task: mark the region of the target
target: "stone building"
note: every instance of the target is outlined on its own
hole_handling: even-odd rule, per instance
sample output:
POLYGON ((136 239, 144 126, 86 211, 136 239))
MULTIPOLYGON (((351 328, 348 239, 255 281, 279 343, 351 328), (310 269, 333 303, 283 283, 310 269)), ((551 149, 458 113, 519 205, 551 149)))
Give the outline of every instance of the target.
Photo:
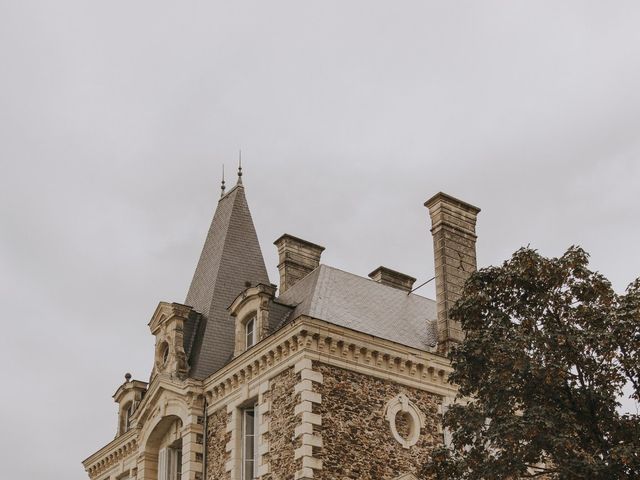
POLYGON ((155 340, 155 356, 149 382, 127 379, 113 394, 119 408, 116 438, 82 462, 91 480, 160 480, 417 479, 434 446, 444 441, 440 423, 442 409, 457 393, 447 380, 451 368, 444 354, 462 335, 459 325, 447 318, 447 309, 457 299, 465 279, 476 268, 475 223, 479 209, 440 192, 425 203, 430 215, 435 253, 436 301, 411 293, 415 278, 381 266, 365 278, 320 263, 323 247, 285 233, 275 241, 279 256, 279 287, 270 282, 239 174, 237 185, 220 198, 184 304, 160 302, 148 323, 155 340))

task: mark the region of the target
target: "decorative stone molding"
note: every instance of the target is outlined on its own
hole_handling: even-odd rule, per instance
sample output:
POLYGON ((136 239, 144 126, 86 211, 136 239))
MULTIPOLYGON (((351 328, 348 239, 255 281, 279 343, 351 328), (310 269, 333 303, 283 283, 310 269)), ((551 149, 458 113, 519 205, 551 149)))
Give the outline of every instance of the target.
POLYGON ((448 376, 451 370, 448 360, 440 355, 411 348, 312 318, 301 316, 273 335, 270 340, 241 354, 220 370, 204 381, 204 389, 211 412, 217 410, 219 404, 227 402, 226 398, 234 394, 241 387, 256 380, 262 381, 272 377, 304 356, 332 365, 359 371, 378 378, 389 379, 401 384, 429 391, 442 396, 456 396, 456 387, 448 383, 448 376))
POLYGON ((315 404, 321 404, 322 400, 321 395, 313 390, 313 383, 323 384, 323 375, 319 372, 313 371, 312 360, 308 358, 303 358, 294 365, 294 372, 300 376, 300 382, 294 386, 294 394, 300 397, 295 408, 295 415, 300 417, 300 422, 295 429, 295 438, 300 438, 300 446, 294 451, 294 458, 300 461, 301 468, 295 473, 295 480, 300 480, 313 478, 315 470, 322 470, 322 460, 314 456, 314 448, 322 448, 323 444, 322 437, 315 432, 315 426, 321 426, 322 422, 321 416, 313 412, 315 404))
POLYGON ((156 340, 154 367, 151 375, 153 379, 157 373, 166 373, 181 379, 185 379, 189 368, 185 351, 183 334, 185 321, 190 317, 200 315, 190 307, 176 303, 160 302, 149 323, 149 327, 156 340))
POLYGON ((405 448, 409 448, 417 443, 419 439, 421 431, 425 424, 425 416, 414 403, 411 402, 405 394, 399 394, 387 403, 384 414, 389 423, 393 437, 398 442, 405 448), (407 418, 409 429, 407 437, 404 437, 398 432, 396 422, 398 414, 404 414, 407 418))
POLYGON ((277 287, 273 285, 258 284, 243 291, 232 303, 228 309, 231 315, 236 319, 235 328, 235 333, 234 356, 238 356, 247 349, 245 328, 248 320, 254 318, 256 323, 255 328, 255 343, 257 343, 268 335, 269 331, 269 309, 270 301, 274 298, 277 287))
POLYGON ((148 383, 137 380, 131 380, 131 374, 125 376, 126 380, 117 390, 112 397, 119 406, 118 419, 118 427, 117 429, 118 435, 122 435, 135 426, 136 410, 146 392, 148 383))
POLYGON ((392 480, 418 480, 418 478, 414 475, 410 473, 406 473, 399 476, 392 480))
POLYGON ((85 469, 91 478, 95 478, 115 465, 138 451, 137 433, 134 429, 118 437, 100 450, 88 458, 83 462, 85 469))

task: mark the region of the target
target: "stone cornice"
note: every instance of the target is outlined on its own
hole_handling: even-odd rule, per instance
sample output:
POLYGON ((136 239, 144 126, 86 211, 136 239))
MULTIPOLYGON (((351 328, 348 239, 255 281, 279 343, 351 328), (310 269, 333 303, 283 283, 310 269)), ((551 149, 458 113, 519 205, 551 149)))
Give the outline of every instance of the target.
POLYGON ((312 359, 382 378, 390 379, 444 396, 455 396, 456 388, 447 382, 448 376, 452 369, 447 359, 440 355, 409 347, 310 317, 301 316, 271 336, 235 358, 227 365, 204 381, 204 390, 208 403, 214 405, 253 379, 269 377, 269 372, 276 372, 280 370, 279 366, 299 352, 312 359))
POLYGON ((119 436, 83 461, 83 465, 88 474, 92 478, 103 472, 122 459, 137 451, 137 447, 138 429, 132 429, 127 432, 119 436))

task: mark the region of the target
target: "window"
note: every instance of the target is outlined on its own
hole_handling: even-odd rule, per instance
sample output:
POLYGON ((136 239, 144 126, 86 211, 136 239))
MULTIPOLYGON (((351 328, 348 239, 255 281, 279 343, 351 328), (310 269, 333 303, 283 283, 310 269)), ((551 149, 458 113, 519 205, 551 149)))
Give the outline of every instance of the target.
POLYGON ((169 349, 168 344, 165 344, 164 348, 163 346, 162 360, 162 364, 165 365, 167 362, 169 353, 169 349))
POLYGON ((242 421, 242 480, 252 480, 257 478, 258 460, 257 462, 258 451, 257 438, 258 440, 257 414, 255 406, 243 410, 242 421))
POLYGON ((252 346, 256 343, 256 318, 252 317, 247 321, 245 326, 246 342, 246 347, 247 349, 252 346))
POLYGON ((158 480, 181 480, 182 460, 182 452, 181 448, 167 447, 169 448, 164 448, 159 451, 158 460, 158 480))
POLYGON ((126 407, 124 415, 124 432, 126 432, 130 430, 131 426, 131 418, 133 414, 133 410, 134 406, 132 401, 126 407))

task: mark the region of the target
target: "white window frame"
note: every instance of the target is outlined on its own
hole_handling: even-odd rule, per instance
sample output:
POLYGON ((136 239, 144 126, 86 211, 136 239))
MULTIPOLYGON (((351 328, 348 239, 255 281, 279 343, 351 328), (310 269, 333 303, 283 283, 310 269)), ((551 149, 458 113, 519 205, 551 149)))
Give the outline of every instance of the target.
POLYGON ((244 330, 245 338, 245 348, 247 349, 251 347, 257 343, 257 337, 256 339, 257 329, 257 317, 254 315, 248 319, 245 324, 244 330))
POLYGON ((158 480, 181 480, 182 476, 181 474, 182 468, 182 450, 179 448, 166 447, 159 450, 158 457, 158 480))
POLYGON ((241 471, 241 480, 250 480, 257 479, 258 463, 258 440, 259 436, 258 425, 258 413, 257 404, 241 410, 242 414, 242 423, 241 448, 242 452, 241 471), (247 446, 249 437, 251 437, 251 444, 253 448, 252 457, 248 458, 247 446), (247 428, 250 424, 252 428, 252 433, 249 433, 247 428), (247 468, 251 464, 252 471, 248 473, 247 468), (250 412, 254 416, 249 423, 250 412))

